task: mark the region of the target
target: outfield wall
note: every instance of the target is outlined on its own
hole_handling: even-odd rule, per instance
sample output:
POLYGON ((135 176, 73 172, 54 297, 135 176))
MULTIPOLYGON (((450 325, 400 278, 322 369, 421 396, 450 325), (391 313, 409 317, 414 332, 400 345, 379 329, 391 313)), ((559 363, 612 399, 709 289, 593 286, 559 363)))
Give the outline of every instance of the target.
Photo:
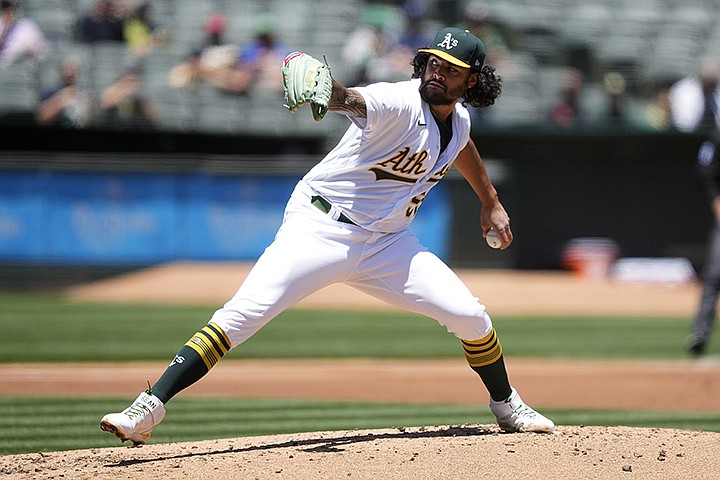
MULTIPOLYGON (((281 223, 286 202, 303 171, 299 165, 268 171, 262 168, 267 159, 255 159, 255 172, 239 171, 234 160, 220 157, 197 159, 194 168, 184 172, 170 171, 154 172, 140 158, 130 159, 122 166, 123 156, 107 155, 90 165, 88 155, 75 154, 55 155, 52 162, 43 161, 40 154, 25 154, 22 160, 27 169, 0 169, 0 263, 26 263, 92 265, 145 265, 174 260, 255 260, 272 241, 281 223)), ((427 246, 444 258, 448 257, 448 234, 451 224, 449 196, 445 185, 439 185, 432 193, 434 199, 422 208, 412 228, 427 246)))

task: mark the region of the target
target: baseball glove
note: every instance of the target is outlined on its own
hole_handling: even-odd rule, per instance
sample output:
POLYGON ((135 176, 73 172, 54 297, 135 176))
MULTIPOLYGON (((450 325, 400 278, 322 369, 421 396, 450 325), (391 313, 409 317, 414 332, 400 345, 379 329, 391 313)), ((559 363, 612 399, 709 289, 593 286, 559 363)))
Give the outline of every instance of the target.
POLYGON ((296 51, 287 56, 283 62, 282 71, 284 91, 284 106, 291 111, 295 111, 303 104, 310 103, 314 120, 320 122, 327 112, 332 90, 332 79, 330 67, 309 55, 305 53, 296 51))

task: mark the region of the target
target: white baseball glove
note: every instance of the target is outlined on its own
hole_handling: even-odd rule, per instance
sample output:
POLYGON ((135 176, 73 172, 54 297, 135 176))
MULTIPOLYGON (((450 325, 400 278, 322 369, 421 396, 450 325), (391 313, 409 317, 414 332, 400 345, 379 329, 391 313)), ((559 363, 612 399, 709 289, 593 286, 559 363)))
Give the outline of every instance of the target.
POLYGON ((284 91, 284 106, 293 112, 306 103, 310 103, 314 120, 320 122, 327 112, 332 90, 332 79, 330 67, 309 55, 303 52, 296 51, 287 56, 283 62, 282 71, 284 91))

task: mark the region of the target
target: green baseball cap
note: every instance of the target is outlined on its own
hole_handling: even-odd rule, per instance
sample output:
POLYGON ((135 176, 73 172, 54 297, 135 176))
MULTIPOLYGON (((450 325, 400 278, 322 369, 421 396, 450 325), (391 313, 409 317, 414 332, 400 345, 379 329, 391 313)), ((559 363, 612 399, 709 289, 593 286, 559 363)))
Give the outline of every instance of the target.
POLYGON ((419 49, 418 52, 431 53, 455 65, 474 70, 480 70, 484 62, 485 56, 485 48, 481 40, 474 35, 468 30, 452 27, 441 29, 435 36, 432 47, 419 49))

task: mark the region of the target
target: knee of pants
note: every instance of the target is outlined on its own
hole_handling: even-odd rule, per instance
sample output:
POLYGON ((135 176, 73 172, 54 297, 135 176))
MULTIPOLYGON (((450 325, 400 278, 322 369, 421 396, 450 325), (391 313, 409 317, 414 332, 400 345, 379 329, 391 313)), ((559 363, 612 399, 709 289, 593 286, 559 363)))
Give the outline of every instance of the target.
POLYGON ((231 343, 231 348, 236 347, 248 339, 258 331, 274 317, 267 315, 246 313, 235 309, 224 307, 215 312, 209 321, 214 323, 224 331, 231 343))
POLYGON ((471 315, 456 315, 438 319, 439 322, 446 327, 449 332, 455 335, 459 339, 468 341, 477 340, 485 337, 489 334, 493 327, 492 321, 489 315, 485 310, 484 306, 478 304, 477 310, 471 315))

